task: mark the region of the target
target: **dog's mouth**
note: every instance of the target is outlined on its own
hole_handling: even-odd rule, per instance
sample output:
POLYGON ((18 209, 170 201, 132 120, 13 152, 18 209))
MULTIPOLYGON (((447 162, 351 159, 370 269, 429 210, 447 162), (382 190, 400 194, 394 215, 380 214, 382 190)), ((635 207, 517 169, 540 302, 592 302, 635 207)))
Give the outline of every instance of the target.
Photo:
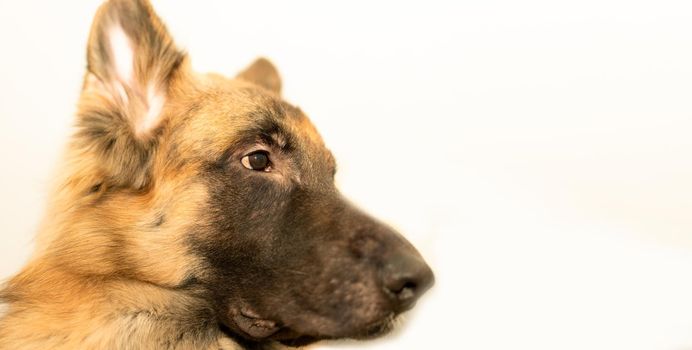
POLYGON ((249 308, 245 308, 232 312, 231 318, 237 327, 248 336, 255 339, 264 339, 278 332, 282 327, 275 321, 263 318, 249 308))
POLYGON ((230 318, 233 324, 229 327, 222 326, 221 329, 227 332, 234 331, 247 340, 258 342, 269 340, 277 341, 287 346, 297 347, 307 345, 322 340, 341 338, 349 338, 361 340, 371 339, 379 337, 391 331, 396 323, 397 317, 395 313, 388 314, 382 318, 368 324, 358 330, 342 334, 329 335, 317 334, 305 334, 297 331, 288 326, 282 324, 278 321, 264 318, 250 308, 241 308, 231 311, 230 318))

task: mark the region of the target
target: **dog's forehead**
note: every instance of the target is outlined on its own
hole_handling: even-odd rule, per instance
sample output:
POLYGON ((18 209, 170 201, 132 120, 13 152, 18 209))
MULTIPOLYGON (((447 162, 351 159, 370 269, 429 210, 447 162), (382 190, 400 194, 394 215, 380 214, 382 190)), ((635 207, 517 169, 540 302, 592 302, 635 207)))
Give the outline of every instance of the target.
POLYGON ((180 125, 175 128, 180 130, 174 142, 184 143, 183 147, 192 150, 203 148, 205 153, 213 153, 218 155, 227 150, 230 145, 253 138, 286 149, 291 148, 328 154, 322 138, 313 124, 301 109, 284 101, 278 96, 263 89, 239 80, 229 79, 212 74, 203 76, 196 85, 179 88, 178 102, 172 105, 172 114, 179 114, 180 125))

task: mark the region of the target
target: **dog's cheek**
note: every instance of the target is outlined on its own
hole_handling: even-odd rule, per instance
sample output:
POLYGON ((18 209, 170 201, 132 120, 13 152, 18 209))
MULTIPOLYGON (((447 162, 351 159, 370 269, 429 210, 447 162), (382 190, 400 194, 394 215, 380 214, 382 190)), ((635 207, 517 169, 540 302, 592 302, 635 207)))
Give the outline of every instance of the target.
MULTIPOLYGON (((189 242, 192 249, 206 260, 210 283, 220 289, 231 288, 241 279, 248 288, 254 290, 264 288, 264 283, 272 283, 275 270, 272 265, 279 264, 273 260, 282 253, 277 247, 275 236, 280 226, 277 221, 286 201, 286 190, 266 179, 245 169, 218 169, 204 174, 209 190, 209 196, 204 215, 198 222, 190 236, 189 242)), ((237 294, 239 288, 225 292, 237 294)))

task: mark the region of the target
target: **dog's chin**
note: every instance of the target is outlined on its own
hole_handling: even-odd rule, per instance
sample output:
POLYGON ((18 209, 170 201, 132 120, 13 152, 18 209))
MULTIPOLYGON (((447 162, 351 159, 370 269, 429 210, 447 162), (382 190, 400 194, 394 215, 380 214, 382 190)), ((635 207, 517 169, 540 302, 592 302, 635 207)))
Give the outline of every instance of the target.
POLYGON ((335 335, 307 335, 298 333, 288 329, 283 330, 270 338, 278 341, 284 345, 295 347, 304 346, 322 340, 348 339, 363 340, 373 339, 385 335, 394 329, 396 317, 391 315, 379 320, 371 323, 360 329, 353 331, 348 331, 335 335))

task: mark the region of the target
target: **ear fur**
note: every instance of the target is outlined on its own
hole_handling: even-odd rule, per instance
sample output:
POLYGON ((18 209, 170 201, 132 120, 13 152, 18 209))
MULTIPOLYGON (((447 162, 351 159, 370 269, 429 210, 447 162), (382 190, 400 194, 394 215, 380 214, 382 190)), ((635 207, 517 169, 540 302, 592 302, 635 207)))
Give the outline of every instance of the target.
POLYGON ((251 82, 268 90, 274 92, 279 95, 281 94, 282 82, 278 71, 270 61, 264 58, 258 58, 249 66, 243 71, 237 75, 237 78, 251 82))
POLYGON ((97 152, 101 157, 102 170, 119 185, 141 187, 146 184, 146 169, 149 165, 156 141, 157 131, 164 122, 163 112, 168 96, 169 86, 186 59, 185 53, 176 48, 171 37, 147 0, 109 0, 100 7, 94 19, 87 47, 87 69, 81 98, 78 119, 78 138, 86 149, 97 152))

